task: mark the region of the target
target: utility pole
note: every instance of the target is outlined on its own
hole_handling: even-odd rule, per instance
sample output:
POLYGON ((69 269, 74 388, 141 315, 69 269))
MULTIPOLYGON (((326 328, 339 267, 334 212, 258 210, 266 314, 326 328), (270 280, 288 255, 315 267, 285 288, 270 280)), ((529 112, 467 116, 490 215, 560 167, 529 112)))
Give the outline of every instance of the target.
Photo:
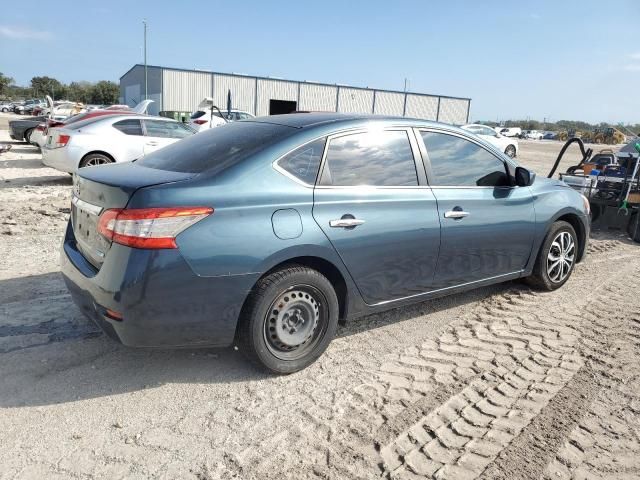
POLYGON ((144 100, 148 99, 148 85, 147 64, 147 23, 146 19, 143 19, 144 31, 144 100))

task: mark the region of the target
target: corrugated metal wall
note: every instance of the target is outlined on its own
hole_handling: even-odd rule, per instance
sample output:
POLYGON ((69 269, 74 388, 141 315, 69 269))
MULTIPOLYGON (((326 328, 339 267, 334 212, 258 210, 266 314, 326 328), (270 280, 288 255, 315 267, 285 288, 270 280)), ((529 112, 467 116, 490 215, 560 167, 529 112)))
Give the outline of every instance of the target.
POLYGON ((179 71, 163 69, 163 110, 170 111, 193 111, 203 98, 212 96, 212 74, 205 72, 199 72, 179 71))
POLYGON ((271 99, 277 100, 298 101, 298 82, 292 82, 279 80, 265 79, 258 79, 256 105, 257 103, 256 114, 257 116, 269 115, 269 103, 271 99))
POLYGON ((338 101, 338 111, 344 113, 355 113, 370 114, 373 110, 373 90, 368 90, 344 87, 340 86, 339 88, 338 101))
MULTIPOLYGON (((284 100, 297 102, 297 110, 324 111, 336 111, 336 98, 338 112, 402 116, 432 120, 455 124, 467 123, 470 104, 470 99, 442 97, 431 95, 375 90, 325 84, 320 84, 228 74, 181 70, 150 66, 148 70, 149 86, 149 97, 157 101, 150 108, 150 113, 155 114, 160 110, 193 111, 204 97, 213 97, 218 107, 226 108, 228 91, 232 90, 232 108, 248 111, 259 116, 269 114, 269 100, 284 100)), ((120 92, 125 103, 132 106, 142 100, 144 85, 142 65, 136 65, 120 79, 120 92)))
MULTIPOLYGON (((430 120, 437 120, 438 110, 438 103, 439 97, 432 96, 408 94, 407 97, 406 110, 405 114, 407 117, 420 118, 430 120)), ((466 123, 466 117, 460 122, 455 122, 459 124, 466 123)))
POLYGON ((463 124, 467 122, 468 112, 470 105, 469 100, 448 98, 441 98, 440 108, 438 121, 453 124, 463 124))
POLYGON ((376 91, 375 96, 374 114, 397 116, 402 116, 404 112, 404 107, 405 95, 401 93, 397 93, 376 91))
POLYGON ((222 109, 226 109, 227 105, 227 99, 229 90, 231 91, 232 101, 232 108, 246 111, 255 115, 255 111, 256 79, 232 75, 213 74, 213 98, 216 105, 222 109))
POLYGON ((336 111, 336 101, 337 89, 335 86, 300 83, 300 97, 298 109, 308 111, 327 111, 332 112, 336 111))

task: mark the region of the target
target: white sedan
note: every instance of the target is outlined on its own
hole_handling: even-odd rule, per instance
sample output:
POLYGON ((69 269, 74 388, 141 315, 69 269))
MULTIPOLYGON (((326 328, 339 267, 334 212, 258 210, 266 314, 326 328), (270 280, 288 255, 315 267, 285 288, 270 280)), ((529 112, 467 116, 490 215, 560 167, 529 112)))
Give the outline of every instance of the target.
POLYGON ((46 165, 64 172, 73 173, 79 168, 117 162, 131 161, 195 133, 189 126, 168 118, 125 114, 99 117, 73 123, 63 128, 52 128, 42 151, 42 161, 46 165))
POLYGON ((460 127, 479 136, 484 140, 492 144, 511 158, 517 157, 519 147, 517 139, 513 137, 505 137, 490 127, 478 124, 471 124, 460 127))

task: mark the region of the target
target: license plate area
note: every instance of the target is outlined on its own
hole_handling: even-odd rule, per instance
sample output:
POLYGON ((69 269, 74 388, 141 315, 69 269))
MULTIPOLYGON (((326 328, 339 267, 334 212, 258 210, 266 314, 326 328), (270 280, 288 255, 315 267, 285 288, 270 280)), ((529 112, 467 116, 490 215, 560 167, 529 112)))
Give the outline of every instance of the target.
POLYGON ((98 268, 102 263, 104 256, 110 245, 108 241, 98 233, 98 224, 99 218, 102 208, 84 201, 75 196, 72 199, 71 218, 74 234, 78 248, 88 261, 98 268))

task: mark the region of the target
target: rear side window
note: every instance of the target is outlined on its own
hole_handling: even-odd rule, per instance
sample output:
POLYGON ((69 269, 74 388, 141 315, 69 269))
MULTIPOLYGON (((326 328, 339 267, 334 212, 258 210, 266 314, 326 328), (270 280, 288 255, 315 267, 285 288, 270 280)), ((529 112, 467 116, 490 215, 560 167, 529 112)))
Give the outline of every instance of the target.
POLYGON ((126 119, 114 123, 113 127, 125 134, 128 135, 142 136, 143 134, 142 128, 140 120, 136 119, 126 119))
POLYGON ((323 169, 321 184, 336 186, 356 186, 360 185, 383 186, 416 186, 418 182, 413 154, 407 132, 403 131, 378 131, 352 134, 339 137, 330 140, 323 169))
POLYGON ((210 129, 155 151, 139 160, 139 164, 151 168, 189 173, 199 173, 203 172, 218 173, 246 159, 273 144, 295 133, 297 129, 282 125, 257 122, 234 122, 210 129))
POLYGON ((316 179, 322 156, 326 142, 326 138, 321 138, 298 148, 280 159, 277 164, 284 170, 303 182, 311 185, 315 184, 316 179))
POLYGON ((193 135, 194 131, 188 127, 181 123, 177 122, 157 120, 144 120, 146 132, 148 137, 181 139, 193 135))
POLYGON ((203 116, 206 113, 203 111, 197 111, 191 114, 190 119, 194 120, 199 118, 203 116))
POLYGON ((487 150, 472 142, 457 136, 432 132, 421 132, 424 141, 431 166, 432 176, 429 180, 431 185, 438 186, 474 186, 488 187, 509 186, 509 180, 506 171, 505 163, 487 150))

